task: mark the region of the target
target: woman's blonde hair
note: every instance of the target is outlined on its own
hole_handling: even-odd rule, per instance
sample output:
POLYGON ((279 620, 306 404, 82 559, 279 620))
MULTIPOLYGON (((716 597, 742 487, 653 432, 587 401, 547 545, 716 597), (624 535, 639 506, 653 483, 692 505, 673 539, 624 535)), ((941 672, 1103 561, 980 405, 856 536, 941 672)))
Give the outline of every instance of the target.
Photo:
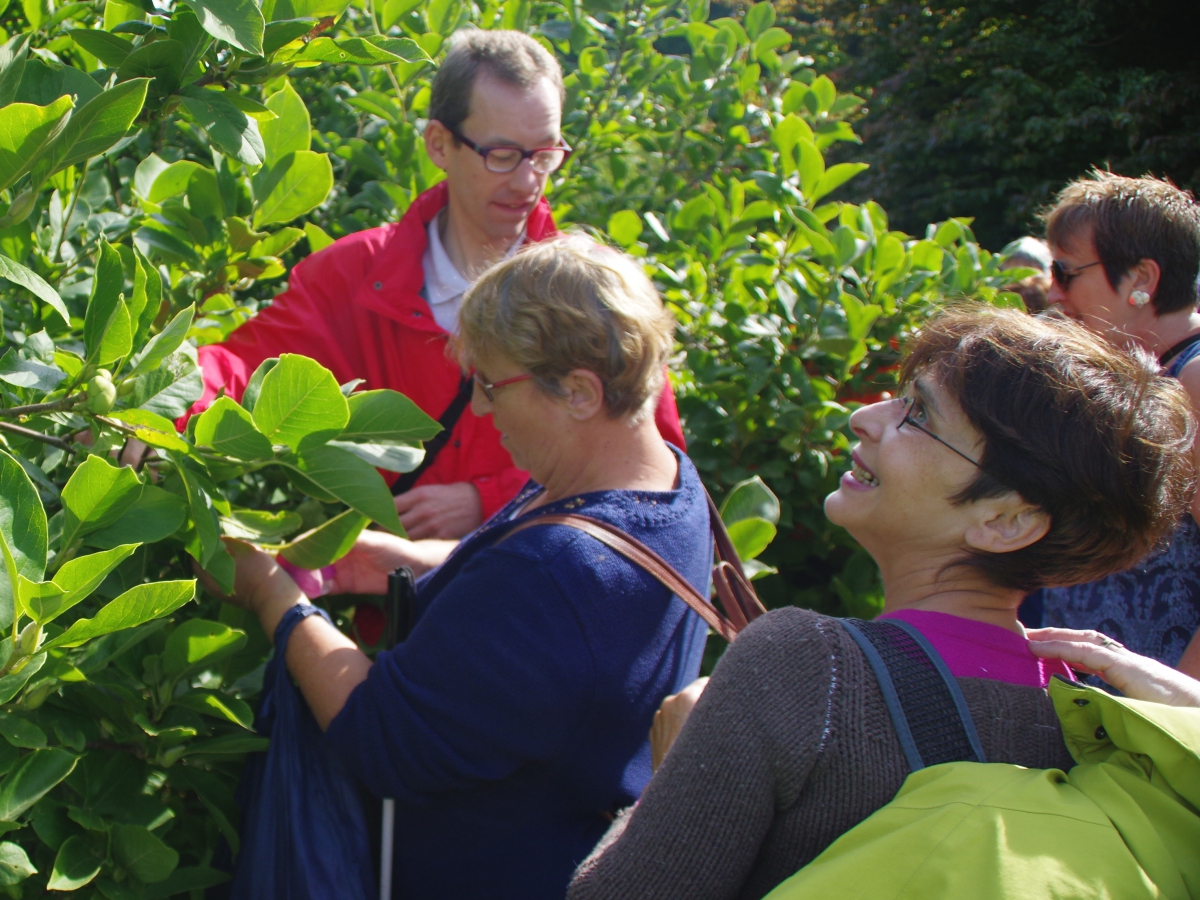
POLYGON ((662 390, 665 366, 673 345, 675 321, 639 264, 632 258, 581 235, 561 235, 532 245, 488 270, 466 294, 460 308, 457 347, 461 363, 470 367, 478 357, 505 356, 533 375, 536 384, 550 395, 564 395, 560 379, 576 368, 590 370, 602 379, 607 415, 640 417, 662 390))

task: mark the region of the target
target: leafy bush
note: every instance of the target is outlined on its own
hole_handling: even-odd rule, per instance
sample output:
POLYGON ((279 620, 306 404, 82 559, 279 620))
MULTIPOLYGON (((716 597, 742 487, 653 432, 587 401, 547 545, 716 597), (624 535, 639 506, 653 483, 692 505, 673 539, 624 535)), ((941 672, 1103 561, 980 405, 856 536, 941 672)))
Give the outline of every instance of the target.
POLYGON ((644 260, 680 316, 680 354, 673 372, 693 454, 748 557, 760 556, 763 591, 773 601, 869 613, 878 602, 872 567, 821 516, 820 501, 844 468, 849 410, 893 384, 898 343, 947 293, 1004 302, 997 259, 977 246, 965 219, 942 222, 918 240, 890 229, 883 209, 834 199, 862 165, 824 163, 832 144, 857 140, 846 118, 860 103, 811 71, 763 2, 736 18, 711 18, 705 1, 552 3, 389 0, 350 8, 347 0, 267 0, 263 5, 195 0, 170 6, 26 1, 0 19, 13 34, 0 50, 0 303, 5 337, 0 364, 0 532, 6 572, 0 583, 0 829, 0 886, 12 896, 81 889, 85 896, 160 898, 220 881, 213 859, 222 838, 237 852, 232 790, 242 755, 263 742, 248 730, 268 642, 239 610, 193 594, 192 559, 228 586, 233 570, 219 534, 251 539, 311 568, 342 554, 368 521, 401 531, 378 468, 411 470, 437 425, 399 394, 340 385, 315 362, 289 355, 263 364, 240 403, 224 397, 178 432, 173 423, 201 393, 195 346, 220 340, 267 301, 294 260, 341 235, 394 218, 440 176, 420 143, 430 67, 450 33, 468 23, 529 29, 557 53, 567 72, 566 137, 578 151, 549 192, 559 222, 594 229, 644 260), (138 441, 154 454, 138 463, 138 441))

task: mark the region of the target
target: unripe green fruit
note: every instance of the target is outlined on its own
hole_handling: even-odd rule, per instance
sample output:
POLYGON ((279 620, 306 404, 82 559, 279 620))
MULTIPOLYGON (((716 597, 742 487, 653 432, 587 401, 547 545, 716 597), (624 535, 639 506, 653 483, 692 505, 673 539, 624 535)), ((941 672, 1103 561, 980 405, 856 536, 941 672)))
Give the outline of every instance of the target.
POLYGON ((117 395, 117 391, 110 378, 105 376, 104 370, 100 371, 87 382, 87 400, 85 404, 85 409, 94 414, 103 414, 108 412, 113 408, 117 395))
POLYGON ((29 656, 33 655, 37 648, 41 638, 42 633, 41 626, 35 622, 30 622, 21 631, 18 641, 18 645, 19 651, 22 656, 29 656))
POLYGON ((118 395, 124 397, 132 393, 135 387, 135 379, 127 378, 118 387, 118 395))

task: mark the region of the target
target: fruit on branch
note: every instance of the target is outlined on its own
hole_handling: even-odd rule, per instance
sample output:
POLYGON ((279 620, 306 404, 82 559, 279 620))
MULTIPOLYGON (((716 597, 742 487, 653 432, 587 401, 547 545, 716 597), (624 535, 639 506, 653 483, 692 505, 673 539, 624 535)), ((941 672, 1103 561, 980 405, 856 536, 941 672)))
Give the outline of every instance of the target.
POLYGON ((87 400, 84 407, 87 411, 97 415, 109 412, 114 406, 117 396, 117 390, 111 381, 112 373, 105 369, 101 369, 87 382, 87 400))

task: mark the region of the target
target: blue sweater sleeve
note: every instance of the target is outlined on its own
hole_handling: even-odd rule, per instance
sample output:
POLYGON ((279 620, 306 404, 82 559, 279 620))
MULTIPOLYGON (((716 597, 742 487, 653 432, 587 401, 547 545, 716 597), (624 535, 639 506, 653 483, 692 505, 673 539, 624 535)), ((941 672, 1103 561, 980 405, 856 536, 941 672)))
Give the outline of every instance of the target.
POLYGON ((345 763, 375 794, 418 802, 422 796, 504 778, 529 761, 551 758, 563 747, 580 721, 594 687, 594 665, 574 608, 547 564, 498 550, 485 550, 477 554, 435 598, 406 642, 378 656, 365 681, 357 687, 325 734, 345 763))

